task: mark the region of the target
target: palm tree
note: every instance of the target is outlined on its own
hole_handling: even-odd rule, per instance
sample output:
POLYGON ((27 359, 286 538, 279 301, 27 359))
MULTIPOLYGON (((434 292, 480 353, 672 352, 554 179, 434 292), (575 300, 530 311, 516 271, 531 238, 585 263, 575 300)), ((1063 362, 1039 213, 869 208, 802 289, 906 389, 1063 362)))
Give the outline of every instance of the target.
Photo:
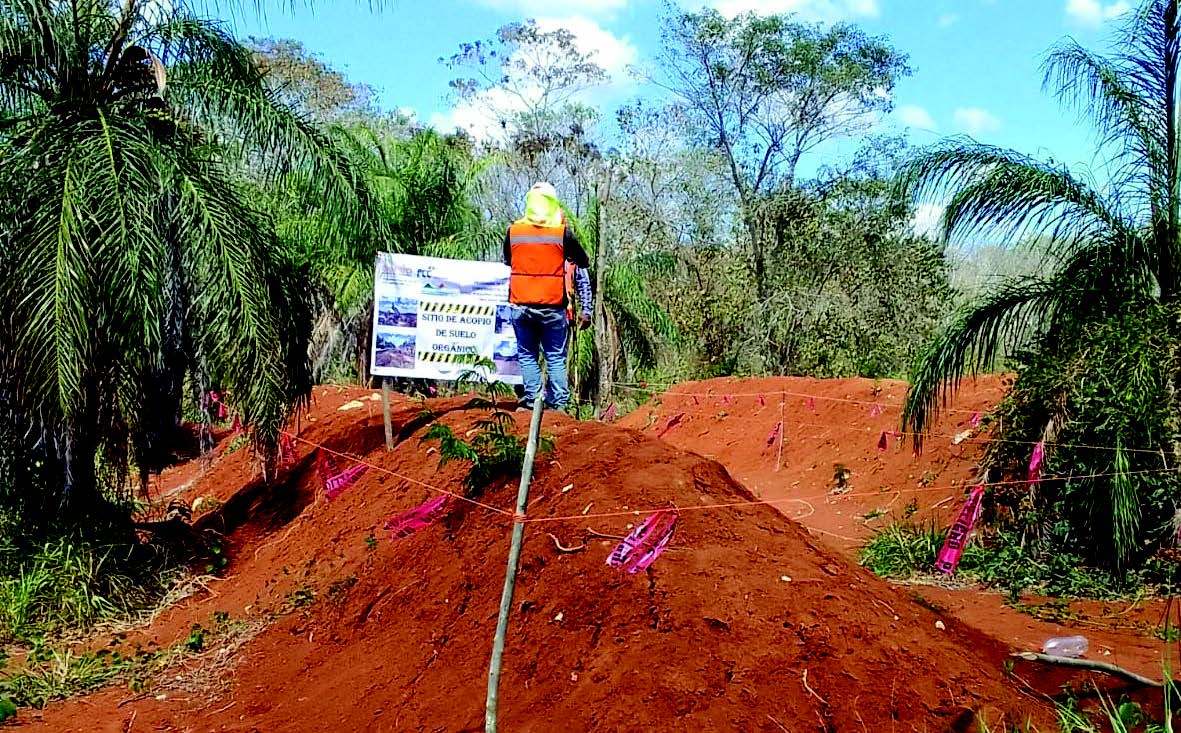
MULTIPOLYGON (((1087 172, 1075 173, 1057 161, 1038 161, 1016 152, 964 140, 951 140, 921 154, 905 170, 899 181, 918 201, 947 202, 941 223, 944 238, 1004 244, 1036 241, 1048 251, 1044 275, 1006 279, 985 295, 964 306, 936 338, 914 368, 903 423, 919 432, 927 431, 962 377, 991 367, 1000 355, 1022 350, 1044 359, 1075 351, 1083 335, 1123 313, 1138 313, 1142 322, 1157 312, 1167 313, 1168 339, 1175 345, 1181 337, 1177 311, 1181 288, 1181 127, 1178 116, 1181 39, 1177 0, 1150 0, 1132 13, 1119 31, 1112 56, 1098 56, 1069 40, 1054 48, 1045 62, 1045 82, 1069 108, 1091 121, 1097 129, 1101 179, 1087 172)), ((1126 561, 1137 544, 1141 524, 1140 499, 1129 487, 1126 446, 1114 441, 1117 450, 1103 453, 1114 478, 1094 483, 1089 501, 1103 515, 1117 562, 1126 561)), ((1062 403, 1037 405, 1045 436, 1071 417, 1062 403)), ((1172 442, 1177 456, 1178 423, 1177 371, 1172 366, 1172 442)), ((1174 364, 1175 346, 1150 365, 1174 364)))
POLYGON ((648 253, 630 256, 616 256, 600 237, 600 222, 604 213, 602 201, 593 196, 588 203, 586 214, 580 218, 568 213, 568 218, 592 262, 591 278, 595 286, 595 331, 578 331, 571 354, 572 376, 577 392, 591 392, 603 407, 620 375, 633 380, 640 370, 656 367, 659 344, 677 339, 677 328, 671 317, 652 297, 646 285, 648 278, 669 272, 674 264, 672 257, 661 253, 648 253))
POLYGON ((79 519, 107 512, 104 489, 121 489, 132 465, 145 475, 160 464, 168 430, 177 424, 186 383, 202 390, 215 385, 228 390, 261 447, 272 445, 293 407, 307 399, 312 384, 307 353, 310 318, 306 278, 278 238, 271 218, 252 201, 252 184, 268 186, 299 170, 351 227, 361 229, 371 222, 358 198, 359 181, 326 137, 269 92, 248 50, 216 23, 196 18, 184 2, 154 3, 125 0, 120 8, 105 0, 0 0, 0 296, 7 305, 0 326, 1 391, 49 468, 49 486, 64 487, 57 498, 79 519))
POLYGON ((474 161, 464 139, 444 137, 431 130, 405 130, 373 122, 331 128, 332 141, 365 183, 372 226, 357 230, 336 218, 349 213, 299 177, 292 177, 280 192, 276 208, 282 236, 298 254, 299 261, 306 264, 316 284, 320 308, 313 340, 313 360, 317 380, 341 375, 332 371, 355 360, 357 373, 363 380, 367 371, 368 331, 372 317, 374 261, 379 251, 474 260, 496 252, 499 242, 473 201, 480 191, 482 176, 491 159, 474 161))

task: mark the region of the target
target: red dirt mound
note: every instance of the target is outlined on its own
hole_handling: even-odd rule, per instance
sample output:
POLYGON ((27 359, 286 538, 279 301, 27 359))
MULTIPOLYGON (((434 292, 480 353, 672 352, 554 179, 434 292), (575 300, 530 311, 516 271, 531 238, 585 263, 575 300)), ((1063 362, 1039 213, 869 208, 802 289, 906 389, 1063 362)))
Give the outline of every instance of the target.
POLYGON ((971 425, 974 414, 988 412, 1004 394, 1000 376, 965 381, 953 406, 926 441, 921 456, 914 455, 912 442, 898 434, 907 383, 892 380, 787 378, 719 379, 678 385, 620 421, 623 425, 718 461, 759 498, 774 502, 783 512, 824 537, 832 545, 847 550, 858 546, 891 515, 948 523, 957 511, 965 490, 979 474, 978 461, 987 436, 971 425))
MULTIPOLYGON (((932 520, 941 528, 949 525, 979 471, 978 461, 989 437, 986 431, 972 427, 973 416, 991 410, 1004 395, 1003 377, 989 376, 963 382, 954 402, 925 442, 922 455, 914 456, 912 443, 897 436, 906 382, 859 379, 823 380, 804 378, 721 379, 677 385, 619 422, 679 447, 718 460, 747 488, 805 526, 826 543, 852 556, 875 530, 897 519, 932 520), (848 470, 843 488, 836 480, 837 466, 848 470), (769 441, 782 418, 782 455, 777 434, 769 441)), ((1089 637, 1093 656, 1153 677, 1159 676, 1167 649, 1157 636, 1166 609, 1164 602, 1138 601, 1130 605, 1074 602, 1068 610, 1047 614, 1048 622, 1009 607, 1000 593, 922 587, 913 591, 968 624, 1020 649, 1037 649, 1049 637, 1082 633, 1089 637)), ((1045 597, 1022 598, 1029 607, 1046 603, 1045 597)))
MULTIPOLYGON (((558 448, 538 464, 501 686, 502 729, 513 731, 743 730, 748 731, 934 731, 971 729, 976 711, 1036 721, 1048 714, 1036 697, 1020 692, 1001 672, 1007 649, 950 618, 943 618, 845 560, 815 545, 798 525, 753 499, 720 465, 627 429, 559 419, 546 425, 558 448), (617 536, 639 521, 636 511, 668 507, 681 509, 674 542, 648 571, 628 577, 604 564, 617 536)), ((481 731, 486 673, 503 576, 512 517, 468 504, 455 504, 446 519, 408 538, 392 541, 380 527, 392 515, 434 495, 419 482, 455 489, 462 467, 437 470, 437 457, 421 443, 420 406, 404 403, 394 415, 399 448, 384 452, 380 418, 357 410, 340 412, 329 398, 301 438, 364 456, 373 465, 354 487, 332 502, 316 497, 315 457, 300 444, 301 459, 279 486, 266 486, 250 474, 247 457, 229 454, 190 487, 190 494, 218 494, 224 503, 209 520, 226 529, 232 561, 215 594, 194 599, 157 622, 148 633, 164 644, 216 611, 258 618, 285 605, 289 612, 241 648, 228 691, 213 697, 158 690, 159 695, 130 700, 127 690, 110 690, 51 708, 32 724, 32 730, 206 730, 229 731, 481 731), (292 611, 292 596, 312 601, 292 611), (236 473, 237 489, 224 488, 236 473)), ((490 491, 484 501, 510 512, 515 486, 490 491)), ((457 410, 441 418, 460 432, 470 428, 478 415, 457 410)))

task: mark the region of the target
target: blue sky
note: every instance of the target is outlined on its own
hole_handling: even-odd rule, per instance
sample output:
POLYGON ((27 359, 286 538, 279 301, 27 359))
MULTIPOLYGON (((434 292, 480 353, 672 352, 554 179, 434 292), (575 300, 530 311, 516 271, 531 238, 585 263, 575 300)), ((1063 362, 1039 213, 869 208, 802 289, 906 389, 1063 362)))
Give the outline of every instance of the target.
MULTIPOLYGON (((897 48, 909 54, 916 72, 896 89, 896 111, 883 124, 882 131, 908 130, 913 143, 929 143, 944 135, 969 134, 979 140, 1074 164, 1092 163, 1089 130, 1041 89, 1040 65, 1048 48, 1069 35, 1091 48, 1101 48, 1121 13, 1129 10, 1128 0, 709 0, 725 14, 753 9, 798 13, 801 18, 823 22, 852 21, 875 35, 886 35, 897 48)), ((600 54, 600 63, 614 75, 614 84, 593 96, 608 120, 618 105, 642 90, 626 72, 627 65, 650 63, 658 46, 662 0, 574 0, 567 2, 536 0, 397 0, 381 12, 370 12, 365 1, 321 0, 311 9, 290 10, 287 0, 271 0, 263 16, 249 15, 233 21, 238 34, 297 39, 354 80, 375 86, 384 109, 413 108, 420 119, 448 126, 465 119, 447 97, 447 83, 453 74, 437 60, 453 53, 461 42, 487 37, 501 24, 527 18, 568 27, 600 54)), ((845 146, 818 150, 804 168, 813 168, 846 151, 845 146)))

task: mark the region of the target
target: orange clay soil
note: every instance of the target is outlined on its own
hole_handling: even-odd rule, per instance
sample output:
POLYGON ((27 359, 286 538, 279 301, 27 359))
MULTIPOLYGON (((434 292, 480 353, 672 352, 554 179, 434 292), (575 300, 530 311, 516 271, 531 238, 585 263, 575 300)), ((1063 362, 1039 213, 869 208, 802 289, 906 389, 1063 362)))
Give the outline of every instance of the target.
MULTIPOLYGON (((975 716, 1049 724, 1053 710, 1032 688, 1054 692, 1062 674, 1018 663, 1019 682, 1003 672, 1007 646, 870 575, 841 553, 818 545, 802 527, 766 504, 702 510, 699 506, 751 502, 754 498, 721 465, 631 429, 546 417, 557 450, 538 462, 500 692, 503 731, 972 731, 975 716), (681 507, 675 538, 648 571, 629 577, 604 564, 615 541, 591 534, 623 536, 639 520, 635 510, 681 507)), ((314 450, 301 441, 298 461, 271 486, 263 485, 247 450, 224 451, 195 478, 163 476, 158 493, 218 498, 220 506, 197 523, 224 533, 231 562, 221 578, 140 630, 111 640, 117 645, 168 645, 184 638, 193 622, 210 626, 214 612, 267 623, 226 661, 216 648, 185 663, 190 680, 182 689, 168 672, 145 697, 116 686, 19 717, 33 731, 481 731, 486 675, 512 521, 507 514, 456 502, 443 522, 396 542, 381 527, 389 517, 436 495, 419 481, 456 491, 462 484, 462 466, 438 467, 438 455, 421 442, 421 405, 402 399, 393 409, 398 448, 384 451, 379 405, 367 393, 318 388, 316 406, 301 421, 300 439, 364 457, 373 466, 337 500, 323 499, 314 450), (207 689, 191 684, 204 669, 207 689)), ((481 416, 454 398, 429 403, 461 435, 481 416)), ((491 489, 482 500, 511 515, 515 484, 491 489)), ((743 430, 755 456, 771 428, 751 419, 743 430)), ((810 461, 823 476, 828 458, 818 455, 810 461)), ((872 487, 855 470, 855 491, 872 487)))
MULTIPOLYGON (((872 533, 893 521, 909 519, 946 528, 951 523, 980 472, 978 462, 990 435, 971 426, 973 415, 990 411, 1005 393, 1001 376, 965 380, 949 410, 943 413, 917 457, 911 441, 898 439, 906 383, 892 380, 783 378, 721 379, 677 385, 619 422, 674 445, 719 461, 744 486, 802 524, 824 544, 853 558, 872 533), (784 427, 781 457, 778 439, 768 442, 780 420, 780 397, 784 427), (837 466, 849 470, 844 487, 837 485, 837 466), (879 448, 883 431, 887 433, 885 451, 879 448)), ((1074 602, 1060 608, 1048 606, 1036 617, 1013 609, 1000 594, 964 588, 911 587, 909 591, 933 602, 936 607, 1018 649, 1036 650, 1048 637, 1082 633, 1092 642, 1089 657, 1123 666, 1155 679, 1161 677, 1165 645, 1156 634, 1165 609, 1162 602, 1118 603, 1074 602)), ((1046 598, 1026 597, 1021 602, 1028 607, 1048 603, 1046 598)))

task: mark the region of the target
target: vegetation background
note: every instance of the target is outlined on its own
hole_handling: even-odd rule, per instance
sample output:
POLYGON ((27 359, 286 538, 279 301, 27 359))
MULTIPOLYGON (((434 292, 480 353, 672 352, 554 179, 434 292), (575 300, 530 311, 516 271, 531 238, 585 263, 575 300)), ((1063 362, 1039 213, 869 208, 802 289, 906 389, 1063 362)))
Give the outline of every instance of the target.
MULTIPOLYGON (((1046 57, 1045 86, 1093 124, 1109 180, 961 138, 921 149, 875 131, 899 80, 914 73, 905 51, 850 24, 815 25, 787 15, 734 15, 666 8, 660 52, 637 72, 658 93, 607 111, 579 101, 607 75, 569 32, 522 20, 458 47, 445 63, 456 100, 494 100, 495 130, 479 137, 435 130, 377 106, 375 94, 290 39, 236 38, 201 3, 0 0, 0 296, 6 304, 0 323, 0 634, 24 640, 138 609, 167 592, 169 577, 194 551, 178 522, 146 521, 148 477, 178 460, 207 451, 213 425, 239 415, 266 474, 272 476, 279 432, 318 381, 366 382, 374 256, 381 251, 495 260, 503 233, 533 180, 554 183, 592 260, 594 329, 579 335, 571 356, 579 416, 635 403, 634 386, 729 375, 910 378, 912 385, 903 427, 925 433, 962 376, 987 371, 1012 373, 1012 389, 989 423, 996 441, 984 469, 992 482, 1024 476, 1037 443, 1046 450, 1042 481, 990 492, 983 548, 1013 571, 980 576, 1023 588, 1060 579, 1064 565, 1092 568, 1102 582, 1074 587, 1114 593, 1140 582, 1171 583, 1167 554, 1178 540, 1181 386, 1181 127, 1176 115, 1181 39, 1176 0, 1147 0, 1131 13, 1105 56, 1066 41, 1046 57), (858 152, 802 176, 800 161, 831 140, 857 140, 858 152), (946 205, 938 232, 915 226, 919 205, 946 205), (219 415, 211 391, 231 409, 219 415)), ((893 528, 883 542, 912 542, 922 534, 893 528)))

